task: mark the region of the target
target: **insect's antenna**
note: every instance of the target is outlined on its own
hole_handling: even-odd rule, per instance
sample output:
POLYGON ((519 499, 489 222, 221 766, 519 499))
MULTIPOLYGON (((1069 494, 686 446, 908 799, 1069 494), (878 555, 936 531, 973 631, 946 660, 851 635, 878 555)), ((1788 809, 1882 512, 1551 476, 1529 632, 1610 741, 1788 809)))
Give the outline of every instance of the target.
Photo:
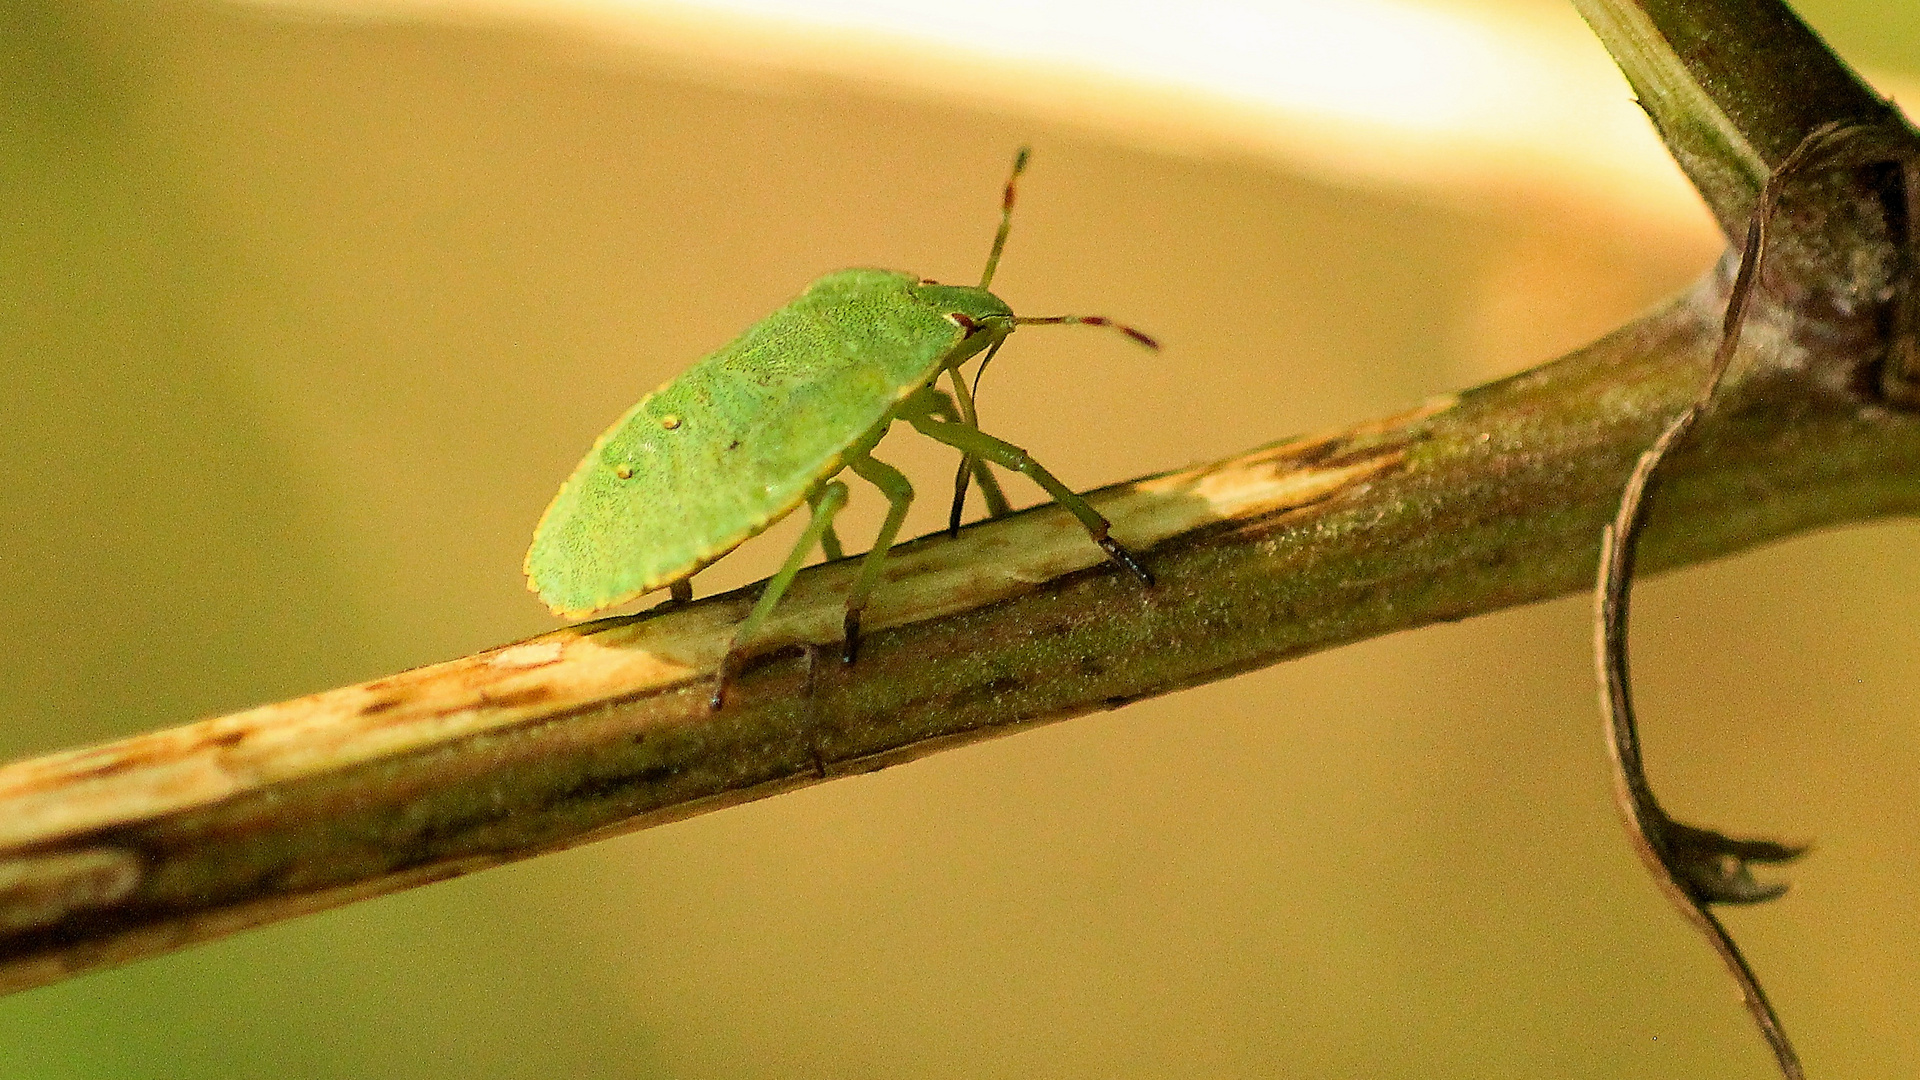
POLYGON ((1149 349, 1160 350, 1160 344, 1156 339, 1133 327, 1102 316, 1086 316, 1065 315, 1046 317, 1014 317, 1015 325, 1038 325, 1042 324, 1099 326, 1113 328, 1149 349))
POLYGON ((1017 180, 1027 166, 1030 155, 1030 147, 1023 146, 1017 151, 1011 171, 1004 188, 1002 218, 985 267, 979 287, 984 289, 988 288, 995 273, 1010 232, 1011 214, 1015 203, 1017 180))

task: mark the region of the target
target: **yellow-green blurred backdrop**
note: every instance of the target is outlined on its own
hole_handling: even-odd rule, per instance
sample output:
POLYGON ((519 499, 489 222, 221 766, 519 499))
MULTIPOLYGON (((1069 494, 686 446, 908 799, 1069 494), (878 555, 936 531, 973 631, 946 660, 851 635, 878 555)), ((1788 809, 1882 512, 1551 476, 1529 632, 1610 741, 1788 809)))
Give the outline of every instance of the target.
MULTIPOLYGON (((1572 347, 1684 285, 1719 248, 1703 216, 1647 222, 1538 183, 1458 197, 1428 185, 1341 185, 1229 147, 1186 154, 1096 128, 825 76, 788 75, 513 23, 342 19, 219 6, 6 0, 0 21, 0 749, 11 757, 146 730, 443 659, 553 626, 518 578, 522 547, 544 502, 596 432, 643 393, 831 268, 874 263, 964 281, 979 271, 1011 148, 1037 146, 998 291, 1023 310, 1123 315, 1169 343, 1155 358, 1098 333, 1030 331, 997 363, 980 404, 987 424, 1083 487, 1391 411, 1572 347)), ((1584 600, 1574 599, 1364 644, 1190 692, 316 917, 0 1001, 0 1076, 37 1078, 364 1077, 1761 1077, 1771 1067, 1715 960, 1658 896, 1619 835, 1597 730, 1584 600)), ((1729 917, 1821 1076, 1904 1077, 1919 1056, 1920 943, 1909 898, 1919 864, 1915 528, 1887 525, 1797 541, 1644 586, 1635 649, 1655 777, 1684 817, 1819 841, 1786 901, 1729 917)), ((1920 16, 1869 0, 1821 0, 1802 9, 1852 59, 1920 73, 1920 16)), ((930 493, 951 474, 951 453, 896 436, 883 451, 930 493)), ((702 577, 702 590, 761 577, 784 548, 776 534, 702 577)), ((878 499, 856 500, 847 537, 871 534, 878 499)), ((929 498, 908 531, 937 527, 945 501, 929 498)))

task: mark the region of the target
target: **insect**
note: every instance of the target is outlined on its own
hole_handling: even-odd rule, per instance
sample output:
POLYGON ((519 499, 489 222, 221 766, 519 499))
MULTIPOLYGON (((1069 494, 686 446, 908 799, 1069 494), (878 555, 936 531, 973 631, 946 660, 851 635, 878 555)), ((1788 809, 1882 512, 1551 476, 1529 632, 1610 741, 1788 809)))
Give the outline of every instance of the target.
POLYGON ((562 617, 582 617, 666 586, 676 602, 692 598, 690 577, 805 503, 812 510, 809 524, 732 638, 710 701, 715 710, 752 640, 816 545, 830 561, 844 556, 832 522, 849 495, 838 474, 848 469, 880 490, 890 507, 846 599, 842 659, 850 664, 858 652, 861 614, 915 493, 905 475, 869 454, 896 419, 962 452, 949 528, 957 530, 969 476, 977 478, 995 517, 1008 507, 985 463, 1025 474, 1076 517, 1111 561, 1149 586, 1153 579, 1134 554, 1111 536, 1109 522, 1023 450, 981 431, 960 365, 984 352, 983 368, 1018 325, 1075 324, 1113 327, 1151 349, 1159 345, 1140 331, 1098 316, 1021 317, 988 290, 1008 237, 1017 182, 1029 158, 1022 147, 1004 189, 1000 224, 979 286, 942 285, 913 274, 875 269, 847 269, 819 278, 801 295, 642 400, 600 436, 549 505, 537 527, 524 566, 531 589, 562 617), (935 385, 946 373, 953 393, 935 385))

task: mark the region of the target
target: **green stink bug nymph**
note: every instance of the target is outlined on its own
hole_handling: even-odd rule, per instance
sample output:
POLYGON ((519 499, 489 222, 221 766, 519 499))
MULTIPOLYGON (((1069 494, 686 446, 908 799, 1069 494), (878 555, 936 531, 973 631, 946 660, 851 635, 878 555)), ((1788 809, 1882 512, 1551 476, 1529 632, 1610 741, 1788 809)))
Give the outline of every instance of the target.
POLYGON ((995 516, 1007 507, 985 463, 1024 473, 1079 519, 1110 560, 1150 586, 1152 578, 1131 552, 1110 536, 1107 520, 1020 449, 979 430, 960 365, 984 352, 983 366, 1019 324, 1108 325, 1155 349, 1147 335, 1099 316, 1020 317, 988 290, 1009 232, 1016 183, 1029 154, 1021 149, 1005 188, 1000 226, 979 286, 943 286, 912 274, 874 269, 846 269, 818 279, 800 296, 647 397, 601 435, 552 501, 537 527, 524 564, 530 587, 557 615, 581 617, 664 587, 679 601, 691 598, 690 577, 806 502, 812 510, 809 526, 734 634, 711 699, 714 709, 752 639, 816 544, 832 560, 842 556, 831 522, 849 493, 836 474, 847 468, 880 489, 891 505, 846 602, 843 660, 852 662, 858 647, 860 615, 915 493, 904 475, 869 455, 895 419, 963 452, 951 519, 957 527, 969 475, 977 478, 995 516), (943 372, 951 378, 952 395, 934 385, 943 372))

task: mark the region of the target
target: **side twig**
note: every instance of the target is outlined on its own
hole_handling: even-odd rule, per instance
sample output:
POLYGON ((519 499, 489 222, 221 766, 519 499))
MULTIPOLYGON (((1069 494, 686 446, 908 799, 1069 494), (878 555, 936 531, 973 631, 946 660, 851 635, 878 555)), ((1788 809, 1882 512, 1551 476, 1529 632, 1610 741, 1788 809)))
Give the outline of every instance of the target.
MULTIPOLYGON (((1740 989, 1745 1004, 1787 1079, 1800 1080, 1805 1074, 1793 1046, 1751 966, 1708 905, 1721 903, 1758 904, 1786 893, 1787 883, 1761 883, 1752 876, 1753 865, 1786 863, 1803 855, 1807 847, 1766 840, 1736 838, 1676 821, 1661 806, 1646 776, 1631 700, 1627 644, 1630 594, 1637 541, 1646 521, 1646 502, 1660 467, 1685 440, 1712 403, 1732 364, 1766 256, 1770 233, 1783 191, 1791 180, 1812 167, 1841 168, 1912 159, 1911 134, 1903 125, 1871 126, 1833 122, 1821 125, 1806 136, 1769 176, 1754 207, 1722 324, 1721 339, 1699 392, 1639 458, 1624 487, 1615 519, 1602 532, 1602 550, 1596 584, 1596 654, 1606 735, 1614 770, 1615 797, 1637 852, 1671 901, 1708 939, 1740 989)), ((1887 363, 1900 354, 1898 341, 1887 363)))

